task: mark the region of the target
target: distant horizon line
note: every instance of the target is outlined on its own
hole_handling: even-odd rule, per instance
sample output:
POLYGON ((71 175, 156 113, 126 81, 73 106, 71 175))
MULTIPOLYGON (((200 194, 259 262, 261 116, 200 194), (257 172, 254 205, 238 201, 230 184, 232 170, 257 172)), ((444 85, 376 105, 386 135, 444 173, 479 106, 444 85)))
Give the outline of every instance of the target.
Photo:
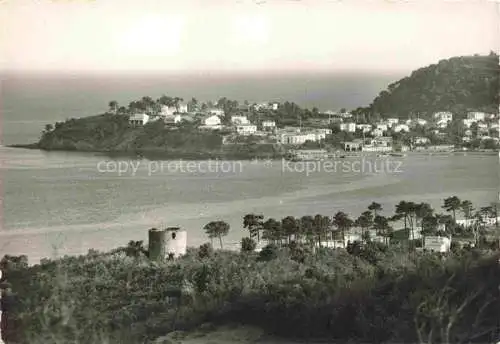
POLYGON ((287 69, 279 70, 269 70, 265 69, 257 70, 197 70, 53 70, 49 69, 45 70, 15 69, 0 69, 0 75, 46 76, 142 76, 205 76, 238 77, 236 76, 255 77, 284 76, 301 76, 312 75, 316 76, 347 75, 379 75, 392 76, 409 75, 415 69, 405 70, 401 69, 387 70, 353 69, 341 69, 335 70, 331 69, 301 70, 291 70, 287 69))

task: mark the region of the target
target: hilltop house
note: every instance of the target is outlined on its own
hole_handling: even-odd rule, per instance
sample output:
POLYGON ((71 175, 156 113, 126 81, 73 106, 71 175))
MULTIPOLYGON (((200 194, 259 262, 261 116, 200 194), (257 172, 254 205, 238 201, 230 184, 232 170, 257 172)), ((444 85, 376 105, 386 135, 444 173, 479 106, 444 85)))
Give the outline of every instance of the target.
POLYGON ((187 113, 188 111, 188 109, 187 104, 180 104, 177 106, 179 107, 162 105, 160 113, 163 116, 167 116, 172 115, 178 113, 187 113))
POLYGON ((453 120, 453 114, 450 112, 438 112, 434 113, 433 117, 436 122, 445 121, 445 122, 449 122, 453 120))
POLYGON ((181 115, 179 114, 171 114, 173 115, 168 115, 163 117, 165 124, 176 124, 181 122, 181 115))
POLYGON ((348 142, 344 142, 343 145, 344 151, 350 152, 361 151, 362 149, 363 144, 363 140, 359 139, 355 139, 355 140, 348 142))
POLYGON ((341 123, 340 126, 340 130, 342 131, 351 132, 355 132, 356 130, 356 124, 354 123, 341 123))
POLYGON ((383 131, 387 131, 388 129, 388 125, 386 124, 380 123, 376 125, 376 129, 383 131))
POLYGON ((464 119, 462 120, 464 127, 469 128, 470 128, 473 123, 477 122, 476 120, 472 119, 464 119))
POLYGON ((246 136, 255 134, 257 131, 257 126, 252 124, 240 124, 236 126, 236 130, 237 134, 246 136))
POLYGON ((249 121, 247 117, 246 116, 236 115, 235 116, 231 116, 231 123, 237 125, 245 125, 249 124, 249 121))
POLYGON ((220 129, 221 127, 221 119, 216 115, 207 115, 206 117, 202 118, 202 124, 201 128, 208 129, 220 129))
POLYGON ((129 124, 133 125, 134 126, 140 125, 144 125, 150 121, 150 116, 144 113, 136 113, 138 114, 134 114, 129 117, 129 124))
POLYGON ((388 126, 388 127, 392 128, 393 126, 398 124, 399 123, 399 119, 397 118, 387 118, 386 122, 388 126))
POLYGON ((478 122, 476 121, 484 121, 487 116, 487 114, 483 112, 468 112, 467 115, 467 119, 478 122))
POLYGON ((446 128, 451 121, 453 120, 453 114, 450 112, 436 112, 438 113, 434 113, 433 117, 437 126, 441 128, 446 128))
POLYGON ((207 111, 210 114, 220 116, 224 116, 224 110, 217 108, 212 108, 207 111))
POLYGON ((271 130, 275 128, 276 126, 276 122, 274 121, 269 120, 267 121, 263 121, 262 124, 262 129, 265 130, 271 130))
POLYGON ((366 133, 371 131, 372 129, 372 125, 368 124, 356 124, 356 129, 358 130, 362 130, 363 133, 366 133))
POLYGON ((380 137, 375 139, 367 140, 365 141, 362 147, 362 151, 373 152, 388 152, 393 150, 392 145, 393 142, 392 137, 380 137))
POLYGON ((384 131, 380 129, 377 128, 375 129, 371 132, 371 135, 375 137, 379 137, 383 136, 384 131))
POLYGON ((395 126, 394 127, 393 129, 395 133, 403 131, 405 132, 409 132, 410 130, 408 126, 409 125, 403 124, 399 124, 395 126))
POLYGON ((307 141, 313 141, 313 142, 317 140, 317 137, 315 133, 297 133, 283 132, 277 135, 277 139, 278 143, 285 144, 291 144, 298 145, 303 144, 307 141))

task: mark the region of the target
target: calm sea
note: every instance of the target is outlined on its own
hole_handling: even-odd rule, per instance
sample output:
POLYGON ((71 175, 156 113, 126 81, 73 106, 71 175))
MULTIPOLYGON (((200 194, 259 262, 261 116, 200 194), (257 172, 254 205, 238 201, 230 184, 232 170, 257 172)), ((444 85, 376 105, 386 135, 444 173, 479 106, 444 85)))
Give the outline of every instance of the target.
MULTIPOLYGON (((226 245, 234 247, 246 232, 242 227, 242 217, 249 212, 263 213, 266 217, 300 216, 317 214, 332 215, 341 209, 356 217, 372 200, 381 203, 387 214, 392 213, 395 204, 401 200, 426 201, 439 208, 443 198, 452 195, 471 200, 479 207, 496 199, 498 180, 498 157, 469 154, 465 156, 411 156, 383 165, 381 159, 362 162, 364 170, 349 164, 326 171, 323 164, 308 173, 299 165, 293 167, 282 162, 209 162, 188 162, 112 161, 96 154, 82 153, 48 152, 0 147, 2 192, 2 225, 0 233, 0 254, 27 254, 32 262, 53 255, 85 253, 89 248, 107 250, 134 240, 147 240, 147 228, 154 226, 180 226, 188 229, 188 245, 199 245, 207 240, 201 227, 213 220, 226 220, 232 228, 225 239, 226 245), (128 171, 117 172, 113 166, 119 163, 128 171)), ((315 104, 323 109, 354 106, 369 103, 370 97, 387 83, 367 78, 364 82, 360 79, 349 84, 345 79, 311 79, 307 95, 300 92, 301 82, 294 86, 284 81, 280 88, 277 80, 265 82, 251 79, 237 87, 236 81, 205 81, 205 88, 195 83, 159 79, 135 80, 130 78, 44 79, 8 79, 2 86, 3 144, 33 142, 45 124, 70 117, 90 115, 105 109, 108 99, 124 101, 144 95, 178 94, 187 98, 192 94, 200 99, 216 98, 220 95, 253 101, 285 98, 304 104, 315 104)))

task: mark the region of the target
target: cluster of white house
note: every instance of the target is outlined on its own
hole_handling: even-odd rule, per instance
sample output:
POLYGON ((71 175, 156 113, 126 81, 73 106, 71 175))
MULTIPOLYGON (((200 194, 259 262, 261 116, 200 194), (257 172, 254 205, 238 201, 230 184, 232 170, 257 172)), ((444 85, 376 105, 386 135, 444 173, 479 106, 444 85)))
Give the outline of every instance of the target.
MULTIPOLYGON (((319 141, 326 138, 326 136, 332 133, 332 129, 324 128, 317 129, 313 128, 287 127, 278 130, 275 120, 265 120, 261 122, 259 126, 250 122, 246 115, 233 115, 230 120, 231 126, 237 135, 245 136, 254 135, 267 135, 271 133, 275 136, 278 143, 298 145, 305 143, 307 141, 319 141)), ((183 121, 191 121, 195 118, 187 112, 187 107, 172 108, 164 106, 159 114, 155 116, 151 116, 144 113, 131 115, 128 122, 132 125, 143 125, 149 122, 160 120, 168 124, 177 124, 183 121)), ((215 108, 213 109, 208 109, 200 119, 201 121, 199 128, 209 130, 222 129, 223 126, 221 118, 225 115, 222 109, 215 108)), ((261 103, 259 108, 266 107, 272 109, 277 109, 277 103, 267 105, 261 103)))
MULTIPOLYGON (((343 118, 338 118, 341 122, 339 125, 341 131, 354 133, 358 130, 373 137, 383 137, 390 128, 395 133, 402 132, 410 132, 411 129, 417 126, 424 126, 433 125, 434 128, 433 133, 439 136, 445 136, 446 134, 440 130, 447 128, 453 120, 453 113, 442 111, 433 114, 433 120, 431 124, 426 119, 410 119, 403 121, 397 118, 388 118, 375 124, 357 124, 352 121, 352 116, 348 114, 344 114, 343 118)), ((463 125, 465 129, 462 141, 469 142, 473 135, 471 128, 473 123, 477 123, 478 135, 481 140, 492 139, 497 141, 498 137, 490 137, 489 134, 492 130, 499 130, 499 125, 498 121, 491 121, 497 118, 497 114, 490 114, 476 111, 467 113, 467 118, 462 120, 463 125)), ((429 139, 424 137, 418 137, 414 143, 416 145, 428 143, 429 139)))
MULTIPOLYGON (((414 127, 428 125, 428 121, 421 119, 410 119, 403 121, 397 118, 388 118, 372 125, 352 122, 352 115, 348 113, 334 114, 340 122, 340 130, 352 133, 360 130, 372 138, 365 140, 360 139, 344 143, 344 150, 349 151, 375 151, 380 152, 391 151, 393 146, 391 137, 386 136, 388 131, 396 132, 408 132, 414 127)), ((259 126, 250 122, 245 115, 233 115, 231 119, 231 127, 236 134, 244 136, 253 135, 268 135, 271 131, 276 137, 276 142, 284 144, 299 145, 309 141, 320 141, 333 132, 331 129, 323 128, 319 129, 296 127, 287 127, 278 129, 274 120, 263 120, 259 126)), ((189 113, 186 105, 182 104, 176 107, 163 106, 159 114, 154 116, 143 113, 131 115, 129 120, 132 125, 143 125, 151 121, 161 120, 168 124, 177 124, 183 121, 193 121, 194 117, 189 113)), ((464 143, 470 141, 473 134, 470 128, 473 123, 477 123, 478 135, 482 140, 491 139, 498 141, 498 138, 489 135, 493 130, 499 130, 499 122, 490 121, 497 115, 480 112, 469 112, 463 122, 465 129, 463 139, 464 143)), ((223 129, 222 119, 224 115, 224 110, 217 108, 212 108, 205 111, 200 119, 201 123, 200 129, 223 129)), ((441 129, 446 128, 453 119, 453 114, 449 112, 437 112, 433 114, 434 135, 447 135, 441 129)), ((253 105, 254 109, 277 109, 278 103, 265 103, 253 105)), ((427 145, 431 141, 426 137, 415 137, 413 146, 427 145)), ((402 146, 402 152, 410 148, 402 146)))

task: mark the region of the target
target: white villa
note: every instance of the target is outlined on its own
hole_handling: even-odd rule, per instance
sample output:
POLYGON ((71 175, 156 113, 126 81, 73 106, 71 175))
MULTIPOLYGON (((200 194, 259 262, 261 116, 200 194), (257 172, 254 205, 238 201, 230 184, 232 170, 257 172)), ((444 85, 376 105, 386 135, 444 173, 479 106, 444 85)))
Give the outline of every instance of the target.
POLYGON ((231 116, 231 123, 237 125, 244 125, 251 124, 246 116, 231 116))
POLYGON ((356 124, 356 129, 361 130, 365 133, 370 132, 372 129, 372 125, 368 124, 356 124))
POLYGON ((395 126, 393 130, 397 133, 397 132, 406 131, 404 132, 409 132, 410 130, 408 126, 409 125, 403 124, 399 124, 395 126))
POLYGON ((376 127, 376 129, 383 131, 387 131, 388 129, 388 124, 377 124, 376 127))
POLYGON ((293 144, 297 145, 299 144, 303 144, 307 141, 316 141, 317 137, 315 133, 283 133, 279 135, 278 136, 278 142, 282 144, 293 144))
POLYGON ((356 131, 356 124, 354 123, 341 123, 340 125, 340 129, 341 131, 354 132, 356 131))
POLYGON ((177 114, 168 115, 163 117, 164 122, 167 124, 176 124, 181 122, 181 115, 176 113, 177 114))
POLYGON ((174 106, 170 106, 162 105, 160 115, 165 116, 174 115, 172 114, 181 113, 187 113, 188 111, 188 109, 187 104, 179 104, 178 108, 174 106))
POLYGON ((377 128, 375 129, 370 133, 375 137, 379 137, 383 136, 384 131, 380 129, 377 128))
POLYGON ((134 114, 129 117, 129 123, 132 125, 144 125, 150 121, 150 116, 144 113, 137 113, 139 114, 134 114))
POLYGON ((423 126, 427 125, 427 120, 421 119, 416 119, 415 122, 417 125, 423 126))
POLYGON ((224 115, 224 111, 221 109, 215 108, 213 108, 208 110, 208 113, 213 115, 222 116, 224 115))
POLYGON ((436 122, 445 121, 445 122, 449 122, 453 120, 453 114, 450 112, 436 112, 435 114, 434 112, 433 118, 434 118, 436 122))
POLYGON ((251 135, 256 133, 257 131, 257 126, 252 124, 240 124, 236 126, 236 132, 240 135, 251 135))
POLYGON ((463 119, 462 121, 464 126, 467 128, 470 128, 473 123, 477 122, 476 120, 472 119, 463 119))
POLYGON ((378 137, 378 138, 367 140, 363 143, 362 147, 362 151, 371 152, 389 152, 393 150, 392 146, 393 142, 392 137, 378 137))
POLYGON ((435 236, 428 236, 424 237, 423 249, 426 250, 443 253, 449 252, 451 247, 451 239, 447 237, 435 236))
POLYGON ((274 129, 276 126, 276 122, 274 121, 268 120, 270 121, 263 121, 262 124, 262 128, 265 130, 274 129))
POLYGON ((468 112, 467 114, 467 118, 468 120, 477 121, 484 121, 487 116, 487 114, 483 112, 468 112))
POLYGON ((216 115, 208 115, 207 117, 203 118, 202 123, 202 128, 211 129, 220 129, 221 127, 221 119, 216 115))
POLYGON ((386 121, 388 126, 392 128, 395 125, 399 123, 399 119, 397 118, 388 118, 386 121))

